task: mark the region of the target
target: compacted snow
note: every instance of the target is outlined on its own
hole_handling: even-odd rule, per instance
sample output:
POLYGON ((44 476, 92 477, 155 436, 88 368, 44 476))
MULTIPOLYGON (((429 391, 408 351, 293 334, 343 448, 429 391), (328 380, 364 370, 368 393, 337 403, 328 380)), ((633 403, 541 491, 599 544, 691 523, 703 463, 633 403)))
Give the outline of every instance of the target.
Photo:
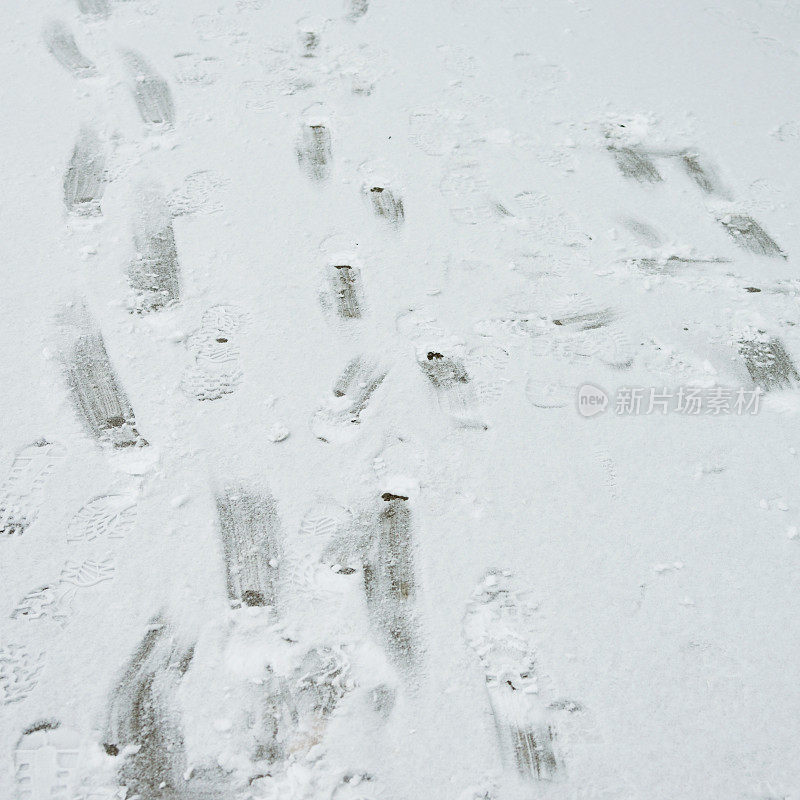
POLYGON ((0 797, 21 800, 528 800, 774 800, 800 797, 798 645, 800 382, 798 184, 800 177, 800 6, 793 0, 631 2, 627 0, 282 0, 29 0, 0 8, 4 174, 0 252, 5 270, 0 513, 0 797))

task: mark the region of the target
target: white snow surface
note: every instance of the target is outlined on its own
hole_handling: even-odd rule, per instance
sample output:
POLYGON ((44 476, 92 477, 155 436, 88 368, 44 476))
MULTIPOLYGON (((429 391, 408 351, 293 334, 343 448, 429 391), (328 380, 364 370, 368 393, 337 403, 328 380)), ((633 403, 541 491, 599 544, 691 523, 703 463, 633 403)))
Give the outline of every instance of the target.
POLYGON ((167 631, 152 656, 170 661, 157 683, 180 737, 181 780, 139 791, 140 799, 433 800, 770 800, 799 798, 800 399, 800 284, 794 272, 800 248, 800 6, 793 0, 410 0, 29 0, 0 7, 5 196, 0 204, 4 302, 0 460, 0 798, 86 800, 137 797, 117 766, 146 741, 113 756, 104 750, 110 698, 148 630, 167 631), (264 605, 230 601, 217 502, 229 486, 272 501, 282 552, 262 568, 277 575, 278 601, 264 605), (65 365, 85 319, 98 331, 136 418, 97 437, 79 418, 65 365), (626 387, 758 389, 758 413, 616 413, 614 395, 626 387), (254 754, 259 715, 270 691, 297 704, 276 759, 254 754), (172 223, 178 273, 157 291, 148 285, 149 241, 172 223), (84 175, 71 208, 64 189, 77 142, 104 154, 95 193, 84 175), (509 741, 528 729, 552 738, 553 764, 522 767, 509 741), (408 555, 414 584, 409 597, 394 582, 377 605, 367 590, 385 557, 389 573, 408 555), (414 656, 400 664, 376 615, 401 615, 412 633, 414 656), (583 383, 611 397, 605 411, 585 418, 575 404, 583 383), (407 511, 412 535, 401 557, 384 555, 391 542, 407 511), (329 715, 306 704, 315 675, 324 674, 329 715), (782 342, 760 374, 747 353, 782 342), (339 313, 350 278, 360 310, 354 318, 339 313), (656 172, 626 174, 631 158, 656 172), (162 78, 171 96, 148 94, 162 78))

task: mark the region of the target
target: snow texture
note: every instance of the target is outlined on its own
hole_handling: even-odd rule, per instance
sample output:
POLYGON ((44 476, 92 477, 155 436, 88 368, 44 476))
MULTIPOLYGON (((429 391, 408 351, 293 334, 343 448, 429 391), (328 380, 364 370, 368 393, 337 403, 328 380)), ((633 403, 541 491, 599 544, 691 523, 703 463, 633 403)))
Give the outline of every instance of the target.
POLYGON ((0 799, 25 800, 800 800, 797 583, 800 576, 800 281, 794 272, 799 250, 800 8, 795 0, 436 0, 400 3, 372 0, 29 0, 0 7, 6 201, 1 208, 5 337, 0 452, 0 799))

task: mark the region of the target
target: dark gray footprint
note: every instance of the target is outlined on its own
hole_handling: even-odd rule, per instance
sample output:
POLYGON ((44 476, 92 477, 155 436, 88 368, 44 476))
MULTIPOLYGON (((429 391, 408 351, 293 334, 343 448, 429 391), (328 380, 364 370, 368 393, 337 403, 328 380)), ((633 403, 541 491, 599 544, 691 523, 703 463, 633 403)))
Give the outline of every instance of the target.
POLYGON ((80 132, 63 180, 64 202, 68 212, 85 217, 98 216, 102 213, 101 203, 108 179, 105 152, 97 134, 91 128, 83 127, 80 132))
POLYGON ((642 151, 629 147, 608 146, 608 150, 614 158, 619 170, 624 177, 636 180, 641 183, 657 183, 663 180, 652 158, 642 151))
POLYGON ((331 131, 323 124, 303 124, 297 146, 297 155, 298 161, 310 178, 316 181, 323 181, 329 176, 331 167, 332 153, 331 131))
POLYGON ((131 50, 124 50, 122 55, 131 83, 131 91, 142 119, 148 125, 164 127, 173 127, 175 120, 175 110, 171 91, 168 84, 164 78, 160 76, 138 52, 131 50))
POLYGON ((418 663, 420 655, 418 626, 414 606, 417 590, 415 571, 414 540, 412 518, 408 497, 387 492, 381 496, 375 528, 364 566, 365 591, 371 620, 382 640, 388 654, 398 666, 409 669, 418 663))
POLYGON ((67 340, 63 358, 64 371, 71 398, 78 417, 89 434, 98 441, 119 448, 148 445, 138 433, 133 409, 110 360, 102 335, 83 305, 66 313, 61 318, 67 340))
POLYGON ((329 301, 333 306, 338 317, 345 320, 362 318, 362 300, 361 273, 358 268, 348 265, 328 265, 327 272, 329 287, 329 298, 325 299, 326 305, 329 301))
POLYGON ((103 746, 107 754, 118 758, 118 781, 136 796, 158 798, 184 798, 187 764, 184 744, 183 727, 177 700, 177 695, 181 681, 190 666, 193 655, 193 644, 179 642, 159 616, 151 621, 147 631, 113 690, 109 701, 103 746))
POLYGON ((395 226, 399 226, 404 220, 404 208, 402 199, 398 197, 387 187, 375 185, 365 187, 364 191, 368 198, 375 214, 389 223, 395 226))
POLYGON ((219 529, 225 562, 228 597, 233 606, 275 606, 277 602, 278 565, 282 555, 282 546, 279 521, 274 499, 268 492, 261 492, 239 486, 230 486, 217 494, 216 501, 219 529))
POLYGON ((787 255, 776 242, 753 218, 746 214, 725 214, 718 217, 719 221, 738 246, 753 253, 770 257, 778 257, 786 259, 787 255))
POLYGON ((786 389, 796 387, 800 378, 797 369, 791 357, 780 340, 774 337, 767 337, 760 331, 757 336, 739 341, 739 352, 755 385, 765 391, 786 389))

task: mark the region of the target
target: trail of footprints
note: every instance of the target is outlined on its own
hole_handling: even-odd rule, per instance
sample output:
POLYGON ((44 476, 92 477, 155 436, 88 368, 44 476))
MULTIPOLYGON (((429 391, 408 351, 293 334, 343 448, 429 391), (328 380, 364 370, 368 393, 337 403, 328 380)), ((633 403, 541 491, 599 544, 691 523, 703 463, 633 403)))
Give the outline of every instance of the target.
MULTIPOLYGON (((388 666, 385 680, 377 679, 373 668, 359 670, 358 660, 365 652, 360 631, 341 628, 351 614, 361 612, 373 627, 375 639, 402 676, 417 664, 420 633, 414 614, 415 578, 412 517, 407 497, 384 494, 362 528, 353 513, 331 503, 313 506, 301 521, 297 542, 308 546, 294 558, 284 556, 287 542, 274 500, 267 490, 233 485, 222 490, 217 497, 218 522, 229 602, 234 612, 226 646, 240 657, 235 663, 256 664, 255 671, 230 671, 224 678, 249 700, 230 735, 244 747, 256 773, 244 775, 250 782, 280 779, 280 768, 324 742, 327 722, 354 692, 365 695, 375 724, 381 725, 391 714, 396 692, 388 666), (286 624, 303 633, 308 608, 304 585, 314 594, 314 628, 327 634, 327 640, 284 635, 286 624), (308 580, 297 580, 305 566, 311 570, 308 580)), ((117 763, 117 782, 144 796, 167 788, 182 798, 229 791, 234 777, 213 764, 189 764, 182 722, 179 686, 192 675, 196 642, 184 639, 179 629, 162 616, 153 618, 140 644, 121 673, 109 699, 102 749, 117 763)), ((314 796, 337 797, 340 787, 372 778, 358 773, 328 776, 324 794, 314 796)))
MULTIPOLYGON (((85 546, 77 548, 76 557, 66 560, 57 579, 34 588, 17 601, 10 615, 11 620, 50 621, 63 627, 73 614, 73 601, 78 593, 113 579, 116 568, 116 558, 113 552, 114 540, 120 540, 134 527, 136 511, 136 494, 128 493, 99 496, 81 507, 67 527, 66 540, 69 544, 85 546)), ((21 451, 15 459, 2 491, 9 524, 5 534, 24 535, 35 522, 44 499, 44 491, 49 477, 65 456, 65 448, 40 439, 21 451)), ((45 661, 46 653, 33 651, 18 643, 0 644, 0 705, 22 701, 34 690, 45 661)))
POLYGON ((66 541, 87 557, 80 559, 70 559, 65 563, 57 580, 38 587, 27 593, 16 605, 11 615, 13 619, 50 620, 65 626, 71 616, 73 601, 79 590, 87 589, 113 579, 116 569, 116 558, 113 551, 115 545, 131 531, 136 521, 137 505, 135 493, 108 494, 93 499, 80 508, 67 526, 66 541))
MULTIPOLYGON (((730 201, 730 195, 719 179, 715 171, 700 153, 688 149, 650 148, 629 137, 625 123, 607 126, 605 133, 608 151, 612 155, 621 174, 627 178, 643 183, 660 183, 664 180, 656 165, 658 160, 676 161, 686 175, 704 195, 724 201, 730 201)), ((727 208, 724 204, 710 209, 716 219, 738 246, 757 255, 787 259, 787 255, 759 223, 747 213, 727 208)))
MULTIPOLYGON (((664 180, 656 164, 661 161, 677 163, 684 174, 710 202, 708 208, 711 215, 738 247, 756 256, 788 260, 788 255, 758 221, 732 202, 732 196, 721 180, 717 172, 704 155, 693 149, 650 146, 640 131, 632 134, 626 130, 629 123, 616 123, 605 127, 606 148, 614 158, 621 174, 625 177, 643 183, 657 184, 664 180)), ((765 331, 749 329, 733 332, 738 339, 737 352, 755 387, 763 393, 797 387, 798 373, 794 361, 781 340, 765 331)), ((627 220, 626 224, 638 239, 650 249, 646 257, 634 257, 628 261, 644 273, 661 275, 675 273, 686 267, 729 262, 727 258, 716 256, 689 257, 675 254, 667 249, 657 231, 639 220, 627 220)), ((757 287, 743 287, 747 292, 757 293, 762 291, 757 287)))
MULTIPOLYGON (((226 646, 250 654, 272 646, 279 655, 260 665, 257 676, 226 674, 248 700, 233 736, 240 736, 249 764, 225 771, 217 764, 191 764, 183 730, 181 687, 194 667, 196 642, 163 614, 155 615, 110 692, 100 745, 114 765, 114 783, 141 797, 212 798, 232 790, 233 772, 256 787, 290 791, 293 760, 324 743, 329 720, 359 692, 379 725, 390 719, 398 694, 420 677, 426 652, 421 620, 414 503, 408 496, 384 490, 357 513, 331 502, 313 507, 302 519, 297 537, 286 537, 274 496, 265 488, 231 484, 217 491, 216 511, 227 597, 233 613, 226 646), (302 632, 310 611, 328 639, 287 637, 287 620, 302 632)), ((431 313, 414 308, 398 315, 396 331, 410 342, 421 380, 446 417, 462 427, 487 429, 486 409, 507 390, 511 334, 533 341, 534 355, 578 364, 593 359, 614 370, 628 369, 633 359, 630 343, 615 327, 615 311, 570 294, 547 309, 522 310, 475 325, 480 344, 450 336, 431 313)), ((507 572, 493 571, 477 586, 467 604, 462 633, 483 672, 500 754, 507 769, 526 781, 555 781, 567 771, 559 735, 559 715, 582 710, 579 703, 544 696, 534 632, 536 610, 507 572)), ((168 197, 159 186, 138 186, 132 236, 135 253, 129 264, 130 312, 147 315, 181 303, 180 266, 172 219, 183 213, 213 212, 219 180, 203 171, 190 175, 184 191, 168 197)), ((62 315, 62 369, 75 412, 90 437, 111 450, 148 447, 97 324, 80 303, 62 315)), ((58 578, 27 593, 12 610, 14 619, 67 621, 76 592, 112 579, 115 567, 113 548, 136 524, 136 496, 122 491, 93 498, 68 522, 66 539, 86 556, 67 562, 58 578)), ((493 223, 511 214, 492 195, 477 156, 454 145, 467 129, 463 120, 440 110, 421 109, 411 114, 409 140, 429 155, 449 157, 439 189, 455 222, 471 225, 493 223)), ((245 316, 231 305, 210 306, 186 341, 188 363, 180 384, 187 397, 208 402, 232 394, 243 378, 239 343, 245 316)), ((87 740, 56 721, 40 721, 22 733, 13 756, 19 798, 74 797, 87 740)), ((344 366, 310 422, 313 435, 329 445, 354 440, 387 376, 388 367, 363 350, 344 366)), ((41 439, 19 452, 0 493, 3 536, 22 536, 36 521, 48 478, 65 455, 62 447, 41 439)), ((623 177, 645 184, 663 184, 659 163, 674 162, 705 197, 730 200, 717 174, 697 151, 644 148, 612 126, 605 131, 605 145, 623 177)), ((81 128, 63 178, 64 204, 70 218, 100 218, 108 176, 106 144, 97 130, 81 128)), ((126 48, 120 52, 134 103, 149 136, 173 130, 178 120, 170 86, 141 53, 126 48)), ((738 342, 739 354, 755 385, 766 391, 797 386, 800 376, 782 341, 762 331, 746 331, 738 342)), ((360 265, 350 255, 326 263, 320 306, 341 324, 351 326, 368 313, 360 265)), ((334 172, 334 125, 317 105, 301 115, 295 147, 298 166, 312 183, 325 184, 334 172)), ((0 705, 20 702, 34 690, 42 665, 41 655, 18 643, 0 646, 0 705)), ((773 238, 749 214, 714 205, 713 216, 739 247, 759 256, 788 258, 773 238)), ((376 220, 397 236, 407 212, 397 184, 370 173, 361 184, 362 197, 376 220)), ((68 73, 82 81, 99 73, 65 24, 52 21, 44 29, 45 48, 68 73)), ((533 373, 524 391, 537 408, 562 407, 574 397, 574 381, 533 373)), ((353 772, 331 776, 320 770, 305 779, 316 797, 344 798, 353 787, 370 788, 375 776, 353 772)), ((323 28, 301 20, 296 44, 298 60, 319 58, 323 28)), ((108 0, 76 0, 81 16, 98 21, 112 13, 108 0)), ((370 12, 368 0, 348 0, 345 17, 353 25, 370 12)), ((460 74, 473 66, 449 51, 443 55, 460 74)), ((661 242, 638 222, 638 234, 656 248, 661 242)), ((664 269, 662 261, 637 259, 641 270, 664 269)), ((666 265, 678 268, 692 260, 669 255, 666 265)), ((302 70, 296 73, 291 91, 305 88, 302 70)))
MULTIPOLYGON (((65 447, 42 438, 21 449, 14 459, 9 473, 0 490, 0 513, 2 517, 2 538, 25 535, 38 517, 43 502, 46 487, 51 476, 65 456, 65 447)), ((26 699, 36 687, 44 662, 44 653, 33 651, 24 644, 14 641, 2 641, 0 645, 0 707, 26 699)))

